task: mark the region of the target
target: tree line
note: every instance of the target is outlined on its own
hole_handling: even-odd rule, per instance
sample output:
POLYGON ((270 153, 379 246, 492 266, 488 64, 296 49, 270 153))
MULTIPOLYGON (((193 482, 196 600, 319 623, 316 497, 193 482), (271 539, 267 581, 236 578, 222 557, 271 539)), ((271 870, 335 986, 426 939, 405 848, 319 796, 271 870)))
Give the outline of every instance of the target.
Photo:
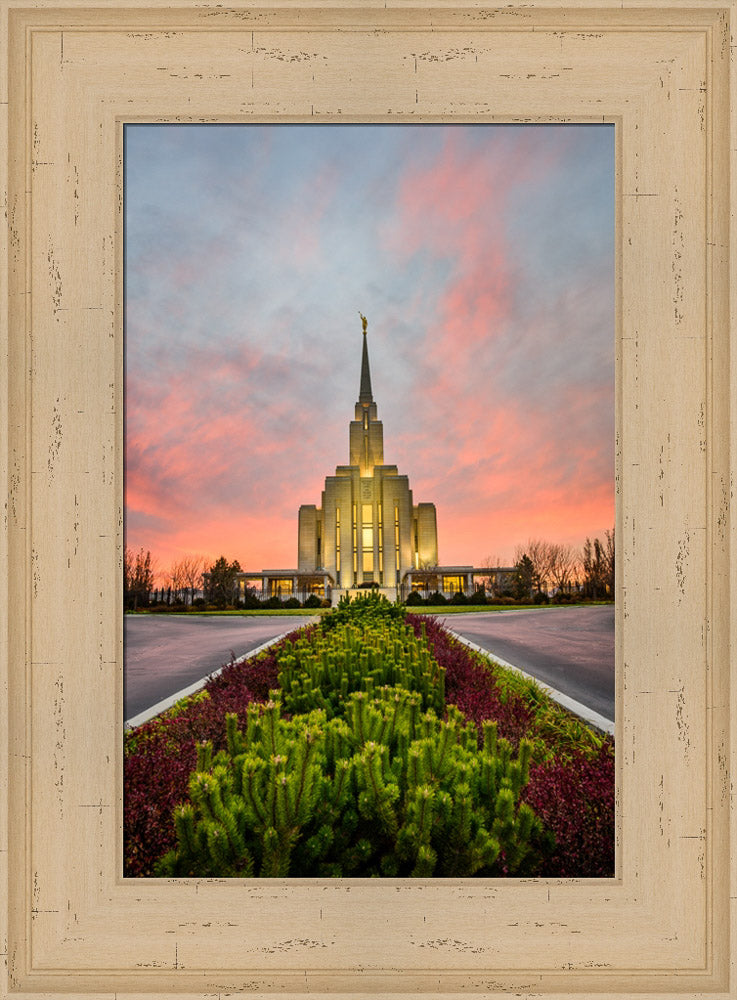
POLYGON ((142 548, 135 552, 126 546, 124 560, 124 606, 126 610, 135 610, 159 604, 170 606, 193 606, 210 604, 222 609, 234 603, 237 590, 236 574, 242 570, 237 560, 230 562, 223 555, 210 564, 204 555, 186 555, 172 563, 168 569, 158 570, 155 559, 150 552, 142 548))
POLYGON ((569 544, 554 543, 541 539, 532 539, 515 549, 513 570, 506 574, 492 574, 491 570, 499 563, 489 559, 484 565, 491 571, 485 585, 491 597, 510 597, 518 600, 559 598, 595 600, 613 599, 615 583, 615 534, 614 529, 605 531, 604 540, 586 538, 580 550, 569 544))
MULTIPOLYGON (((571 545, 533 539, 515 548, 513 568, 508 572, 498 574, 499 560, 487 559, 483 566, 490 573, 484 581, 484 595, 494 599, 510 599, 519 601, 570 600, 605 600, 614 598, 615 564, 615 535, 613 530, 604 532, 604 540, 586 538, 580 550, 571 545)), ((150 552, 141 548, 136 552, 126 547, 124 562, 124 605, 126 610, 136 610, 154 605, 179 606, 211 605, 219 609, 238 605, 237 574, 242 571, 238 560, 229 561, 224 555, 212 562, 199 555, 184 555, 167 569, 159 571, 150 552)), ((252 606, 259 606, 257 598, 248 593, 252 606)))

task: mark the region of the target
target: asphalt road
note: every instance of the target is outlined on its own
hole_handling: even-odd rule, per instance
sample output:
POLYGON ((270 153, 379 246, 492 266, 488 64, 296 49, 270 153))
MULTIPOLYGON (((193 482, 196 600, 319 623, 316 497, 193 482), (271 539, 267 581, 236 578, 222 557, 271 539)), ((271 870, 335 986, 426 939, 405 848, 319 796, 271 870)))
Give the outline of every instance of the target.
POLYGON ((561 607, 494 613, 474 613, 437 616, 446 626, 473 642, 610 720, 614 721, 615 698, 614 605, 585 607, 561 607))
MULTIPOLYGON (((614 721, 614 606, 599 606, 486 613, 457 614, 438 617, 451 629, 609 719, 614 721)), ((124 719, 131 718, 209 674, 231 659, 231 653, 236 657, 285 632, 306 625, 312 619, 305 616, 233 617, 184 617, 157 615, 136 615, 124 617, 124 719)))
POLYGON ((306 616, 182 617, 171 615, 126 615, 124 619, 124 719, 129 719, 208 675, 229 661, 288 631, 305 625, 314 619, 306 616))

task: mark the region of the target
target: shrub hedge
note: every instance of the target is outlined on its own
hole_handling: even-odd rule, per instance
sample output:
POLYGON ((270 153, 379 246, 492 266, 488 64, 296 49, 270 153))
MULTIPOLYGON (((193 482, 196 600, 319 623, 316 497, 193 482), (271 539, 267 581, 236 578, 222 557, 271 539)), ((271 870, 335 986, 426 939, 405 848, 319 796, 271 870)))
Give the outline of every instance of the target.
POLYGON ((592 732, 537 692, 458 643, 436 620, 406 614, 404 608, 371 594, 343 604, 254 660, 226 667, 200 694, 125 736, 124 865, 126 876, 161 874, 241 874, 364 875, 523 874, 568 877, 612 876, 614 871, 614 753, 612 741, 592 732), (492 797, 477 778, 491 749, 505 792, 492 797), (357 732, 356 704, 386 731, 357 732), (449 770, 434 771, 432 761, 445 740, 449 770), (264 720, 272 717, 277 744, 263 743, 264 720), (280 787, 303 790, 279 805, 280 787), (243 787, 256 788, 257 794, 246 807, 243 787), (418 757, 425 761, 422 773, 410 771, 418 757), (271 821, 266 824, 263 810, 269 802, 271 821), (342 739, 342 757, 333 747, 342 739), (335 791, 336 774, 345 782, 335 791), (392 712, 399 712, 390 733, 392 712))

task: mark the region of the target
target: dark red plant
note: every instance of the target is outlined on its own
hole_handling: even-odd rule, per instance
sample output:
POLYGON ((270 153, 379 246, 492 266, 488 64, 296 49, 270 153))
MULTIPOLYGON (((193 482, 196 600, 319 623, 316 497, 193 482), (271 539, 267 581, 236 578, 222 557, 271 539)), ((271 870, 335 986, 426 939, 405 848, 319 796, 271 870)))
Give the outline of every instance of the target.
MULTIPOLYGON (((615 823, 615 799, 614 750, 612 741, 607 739, 596 756, 575 752, 571 759, 532 766, 528 785, 523 796, 556 838, 556 846, 552 854, 545 859, 539 875, 553 877, 612 877, 614 873, 615 823)), ((436 619, 409 615, 407 620, 419 636, 424 621, 427 640, 437 661, 446 668, 446 701, 457 705, 471 719, 478 724, 485 719, 497 719, 499 734, 516 746, 522 736, 529 735, 535 711, 518 695, 511 691, 503 702, 491 671, 478 662, 436 619)))
POLYGON ((154 861, 174 846, 176 840, 172 819, 174 807, 187 797, 188 781, 196 762, 196 743, 211 740, 216 751, 225 745, 225 716, 227 712, 237 712, 243 717, 250 701, 267 701, 269 690, 277 687, 278 666, 276 660, 276 646, 261 660, 227 665, 203 686, 210 698, 194 702, 180 716, 151 720, 136 731, 137 745, 134 751, 125 755, 124 763, 124 875, 131 877, 151 876, 154 861))
POLYGON ((551 856, 545 859, 540 875, 552 877, 612 877, 614 873, 615 825, 615 760, 611 743, 605 743, 594 758, 576 754, 564 763, 558 762, 532 766, 528 786, 522 795, 556 837, 556 846, 551 856))
POLYGON ((410 615, 406 619, 417 635, 421 634, 424 622, 426 637, 434 657, 446 672, 446 702, 457 706, 468 718, 478 725, 484 720, 493 719, 498 722, 498 734, 516 747, 522 737, 528 734, 534 714, 533 709, 518 695, 511 693, 503 699, 490 670, 476 660, 464 646, 444 628, 436 618, 410 615))
POLYGON ((185 798, 190 774, 196 762, 196 747, 193 738, 172 748, 169 733, 165 731, 148 740, 140 751, 127 756, 124 761, 124 875, 128 877, 151 876, 153 861, 173 847, 176 841, 172 820, 174 807, 185 798))
MULTIPOLYGON (((204 685, 209 697, 193 703, 178 717, 153 720, 136 730, 137 745, 126 754, 124 762, 124 874, 132 877, 151 876, 154 862, 175 844, 172 814, 176 805, 187 798, 188 779, 196 761, 196 743, 210 739, 216 751, 225 745, 225 714, 236 711, 242 718, 250 701, 266 701, 270 691, 278 686, 276 655, 280 647, 275 645, 263 659, 228 665, 204 685)), ((569 759, 533 765, 524 797, 556 838, 555 850, 544 858, 540 875, 552 877, 611 877, 614 873, 614 753, 612 741, 607 741, 596 755, 574 752, 569 759)), ((436 620, 409 614, 407 621, 418 636, 424 628, 432 653, 446 672, 446 699, 478 725, 489 718, 498 721, 498 733, 516 747, 522 736, 534 736, 534 709, 516 692, 503 693, 495 682, 492 670, 484 666, 436 620)))

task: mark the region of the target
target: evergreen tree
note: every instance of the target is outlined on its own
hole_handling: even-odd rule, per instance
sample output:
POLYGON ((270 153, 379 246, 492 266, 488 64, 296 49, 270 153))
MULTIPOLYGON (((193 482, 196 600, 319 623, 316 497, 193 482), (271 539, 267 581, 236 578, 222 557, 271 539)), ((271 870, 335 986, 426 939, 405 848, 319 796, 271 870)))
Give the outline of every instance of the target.
POLYGON ((215 561, 203 575, 205 599, 207 603, 213 604, 217 607, 223 609, 235 602, 236 580, 236 574, 242 570, 237 560, 230 563, 223 555, 215 561))
POLYGON ((515 598, 520 599, 528 598, 532 596, 535 574, 534 566, 531 559, 527 554, 523 554, 515 566, 512 578, 512 591, 515 598))

